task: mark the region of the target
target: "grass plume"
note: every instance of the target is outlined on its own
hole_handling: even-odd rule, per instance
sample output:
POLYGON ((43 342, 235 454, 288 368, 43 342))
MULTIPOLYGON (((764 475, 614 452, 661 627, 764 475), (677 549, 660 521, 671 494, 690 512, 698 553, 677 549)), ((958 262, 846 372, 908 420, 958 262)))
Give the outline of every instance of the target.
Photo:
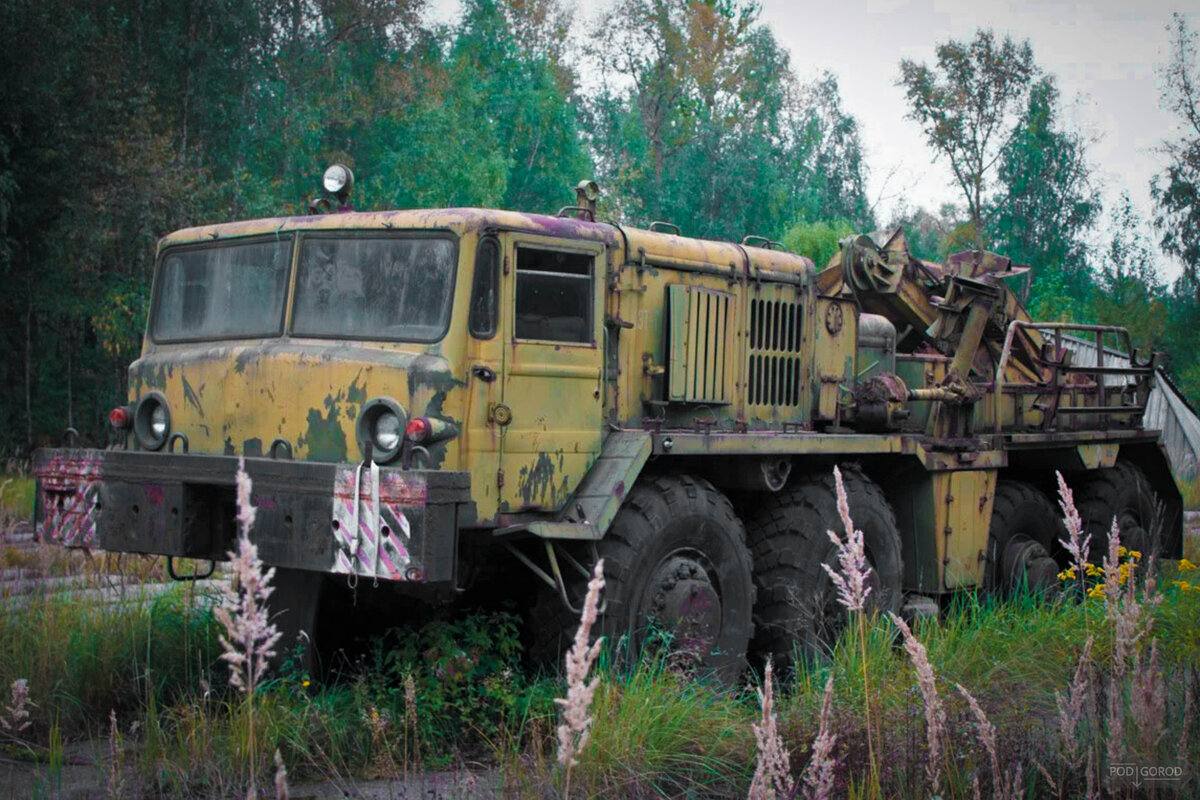
POLYGON ((944 756, 947 731, 946 714, 936 686, 936 676, 928 658, 925 646, 915 637, 907 624, 894 613, 889 616, 903 636, 905 650, 909 657, 916 674, 918 688, 922 697, 925 715, 927 748, 926 775, 932 796, 939 796, 942 765, 944 756))
POLYGON ((836 549, 841 574, 828 565, 821 564, 838 591, 838 602, 855 617, 861 655, 865 721, 867 733, 868 753, 871 776, 871 792, 878 796, 879 783, 874 750, 874 739, 871 714, 871 693, 866 654, 866 599, 871 592, 870 579, 871 568, 866 557, 863 532, 855 527, 850 514, 848 497, 840 469, 836 465, 833 470, 835 481, 838 512, 845 531, 844 540, 831 530, 826 533, 836 549))
POLYGON ((0 716, 0 726, 8 737, 19 741, 22 735, 31 725, 29 709, 30 703, 29 696, 28 679, 20 678, 13 681, 10 688, 10 703, 5 708, 5 713, 0 716))
POLYGON ((1071 556, 1071 564, 1075 571, 1074 573, 1078 581, 1081 595, 1084 591, 1087 562, 1090 550, 1091 534, 1084 536, 1084 526, 1074 501, 1073 493, 1062 474, 1056 470, 1055 474, 1057 479, 1059 496, 1059 505, 1063 515, 1063 519, 1069 538, 1058 541, 1071 556))
POLYGON ((229 664, 230 684, 245 694, 248 725, 248 745, 250 768, 250 797, 255 794, 255 776, 257 771, 255 713, 255 692, 265 674, 269 661, 275 654, 274 647, 281 635, 270 619, 267 602, 273 591, 271 583, 275 573, 274 568, 266 569, 258 557, 257 548, 249 539, 249 531, 254 522, 255 512, 251 498, 251 480, 245 471, 244 458, 239 457, 236 479, 237 517, 240 531, 236 552, 229 554, 235 585, 223 587, 227 603, 215 610, 215 616, 225 629, 225 634, 219 638, 225 652, 220 657, 229 664))
POLYGON ((804 797, 808 800, 827 800, 832 794, 834 782, 834 771, 836 764, 833 753, 838 735, 832 730, 832 719, 834 680, 832 674, 826 681, 819 720, 819 728, 813 743, 809 762, 803 776, 804 797))
POLYGON ((600 675, 589 678, 589 674, 601 650, 603 638, 599 636, 594 643, 589 644, 591 630, 598 618, 599 598, 605 584, 603 573, 603 558, 596 562, 581 612, 580 623, 572 646, 565 656, 567 687, 567 697, 554 700, 562 708, 562 721, 558 727, 558 763, 565 769, 564 796, 569 797, 571 771, 578 763, 577 757, 587 743, 592 722, 591 711, 592 700, 600 681, 600 675))
POLYGON ((774 683, 772 661, 769 657, 764 668, 763 687, 757 690, 761 712, 760 722, 751 725, 757 745, 756 767, 748 795, 749 800, 784 800, 794 795, 794 784, 790 772, 788 753, 778 730, 777 721, 774 705, 774 683))

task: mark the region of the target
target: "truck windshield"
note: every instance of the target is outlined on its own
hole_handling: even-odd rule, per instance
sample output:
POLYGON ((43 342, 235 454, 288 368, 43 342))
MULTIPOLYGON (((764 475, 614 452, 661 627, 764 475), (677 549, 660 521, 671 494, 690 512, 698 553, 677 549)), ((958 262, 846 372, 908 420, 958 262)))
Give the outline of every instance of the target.
POLYGON ((151 327, 152 339, 161 342, 278 336, 281 332, 293 240, 289 237, 264 241, 211 245, 167 251, 160 265, 155 306, 151 327))
POLYGON ((455 271, 456 241, 445 236, 433 237, 310 237, 302 238, 292 331, 297 336, 367 339, 391 339, 429 343, 442 338, 449 320, 455 271))

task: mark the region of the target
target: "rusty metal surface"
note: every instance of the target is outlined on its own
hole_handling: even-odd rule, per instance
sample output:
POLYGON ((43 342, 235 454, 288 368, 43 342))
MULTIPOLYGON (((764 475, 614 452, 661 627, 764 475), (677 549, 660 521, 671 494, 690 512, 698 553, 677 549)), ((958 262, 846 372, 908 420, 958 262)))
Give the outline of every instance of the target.
MULTIPOLYGON (((1182 480, 1193 480, 1200 472, 1200 418, 1168 376, 1158 369, 1146 404, 1145 423, 1147 428, 1161 431, 1161 440, 1166 448, 1173 472, 1182 480)), ((1083 367, 1096 367, 1098 352, 1094 341, 1070 336, 1063 336, 1064 346, 1074 354, 1075 363, 1083 367)), ((1115 348, 1104 347, 1102 361, 1104 367, 1127 367, 1130 363, 1128 354, 1115 348)), ((1122 379, 1108 377, 1107 381, 1117 383, 1122 379)))

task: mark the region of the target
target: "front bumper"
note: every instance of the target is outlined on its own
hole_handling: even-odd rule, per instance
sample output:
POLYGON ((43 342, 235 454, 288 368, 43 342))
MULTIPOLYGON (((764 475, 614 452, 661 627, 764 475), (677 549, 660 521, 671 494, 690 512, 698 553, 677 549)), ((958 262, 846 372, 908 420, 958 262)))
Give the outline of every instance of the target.
MULTIPOLYGON (((255 519, 249 535, 264 564, 416 583, 453 582, 459 523, 471 506, 468 472, 406 470, 357 464, 304 462, 263 458, 245 458, 245 469, 251 480, 255 519)), ((70 547, 98 547, 104 550, 223 560, 235 548, 235 482, 238 458, 229 456, 81 449, 48 449, 35 452, 34 471, 38 484, 35 514, 37 532, 43 541, 70 547)))

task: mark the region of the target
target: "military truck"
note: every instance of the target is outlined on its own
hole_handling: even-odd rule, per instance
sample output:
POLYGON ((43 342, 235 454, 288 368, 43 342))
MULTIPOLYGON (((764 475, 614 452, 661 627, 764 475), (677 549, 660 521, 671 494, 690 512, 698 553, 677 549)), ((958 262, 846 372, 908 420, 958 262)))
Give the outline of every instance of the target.
POLYGON ((61 448, 37 452, 37 530, 48 543, 166 556, 173 576, 194 578, 181 564, 223 560, 235 544, 234 479, 241 458, 252 481, 256 521, 249 535, 264 562, 277 568, 274 610, 285 633, 302 642, 336 643, 354 619, 372 624, 472 597, 522 598, 542 647, 551 647, 597 558, 606 564, 604 631, 635 645, 650 627, 667 631, 703 664, 728 677, 744 667, 748 652, 781 656, 819 648, 842 622, 824 565, 835 558, 826 530, 839 527, 832 468, 840 465, 854 522, 864 533, 876 609, 928 608, 957 591, 1052 587, 1063 559, 1054 472, 1067 476, 1094 540, 1102 543, 1115 515, 1124 542, 1143 551, 1179 556, 1183 509, 1156 432, 1142 423, 1159 356, 1135 352, 1120 327, 1033 322, 1018 297, 1025 269, 998 255, 972 250, 937 265, 911 255, 901 232, 850 237, 826 269, 757 236, 738 243, 688 238, 667 222, 640 228, 596 219, 596 184, 576 186, 576 203, 554 216, 475 208, 355 212, 348 209, 351 170, 337 165, 309 215, 203 225, 161 239, 143 350, 129 369, 128 401, 110 413, 111 444, 105 449, 61 448), (1119 364, 1073 365, 1063 340, 1078 334, 1131 354, 1119 364))

